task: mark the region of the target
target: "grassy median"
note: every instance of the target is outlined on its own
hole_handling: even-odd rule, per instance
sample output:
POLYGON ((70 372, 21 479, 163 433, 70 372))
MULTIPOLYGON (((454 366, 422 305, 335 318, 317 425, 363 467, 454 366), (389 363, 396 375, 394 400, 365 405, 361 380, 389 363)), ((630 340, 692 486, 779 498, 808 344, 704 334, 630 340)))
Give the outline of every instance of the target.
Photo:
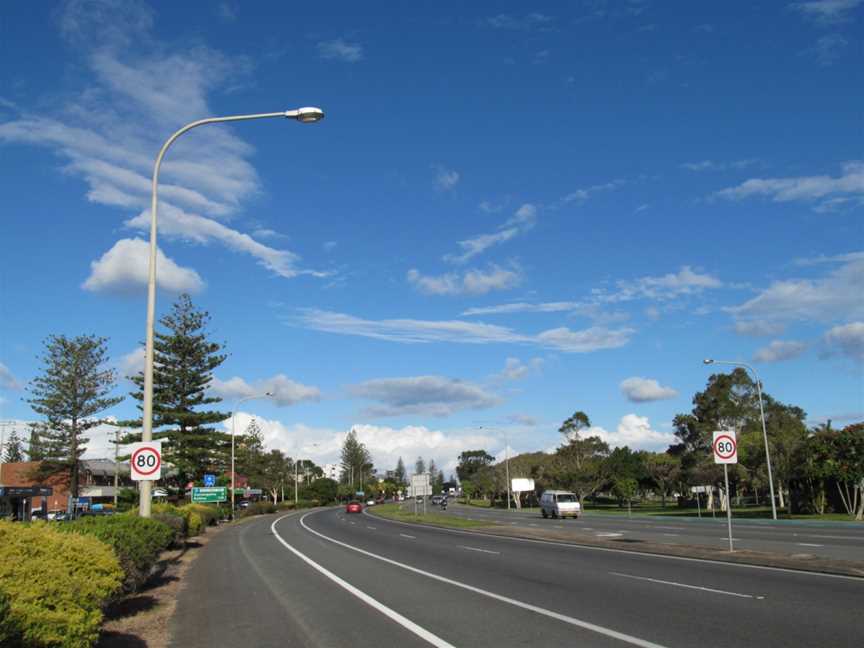
POLYGON ((410 502, 397 503, 378 505, 367 509, 368 513, 385 518, 403 522, 428 524, 438 526, 454 528, 471 528, 497 526, 492 522, 486 522, 474 520, 469 520, 436 512, 437 507, 432 506, 427 504, 427 514, 422 514, 422 505, 418 505, 418 514, 414 515, 414 504, 410 502))

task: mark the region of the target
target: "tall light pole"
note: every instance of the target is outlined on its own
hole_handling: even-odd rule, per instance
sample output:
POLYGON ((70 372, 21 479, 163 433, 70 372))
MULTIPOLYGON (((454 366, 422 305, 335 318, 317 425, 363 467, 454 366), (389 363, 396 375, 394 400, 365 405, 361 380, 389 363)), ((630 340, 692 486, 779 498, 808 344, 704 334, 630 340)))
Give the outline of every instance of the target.
MULTIPOLYGON (((306 107, 280 112, 207 118, 192 122, 179 129, 165 141, 155 161, 152 184, 151 218, 149 260, 147 314, 145 354, 142 432, 142 441, 152 441, 153 380, 154 348, 154 330, 156 287, 157 219, 158 195, 158 176, 162 160, 169 147, 179 136, 196 127, 207 124, 268 118, 284 118, 293 119, 303 123, 315 123, 325 116, 321 109, 313 107, 306 107)), ((141 481, 140 486, 140 496, 139 509, 141 517, 150 517, 151 509, 151 481, 141 481)))
POLYGON ((255 399, 268 398, 273 396, 272 392, 268 392, 258 395, 251 395, 240 399, 236 402, 231 415, 231 494, 230 498, 231 506, 231 520, 234 520, 235 488, 235 419, 236 413, 239 407, 243 402, 255 399))
MULTIPOLYGON (((751 366, 745 363, 710 359, 706 359, 702 362, 706 365, 717 364, 722 364, 740 367, 744 368, 752 373, 755 379, 760 408, 761 422, 762 426, 770 493, 772 512, 772 518, 777 521, 777 515, 774 490, 770 455, 761 388, 761 382, 755 369, 751 366)), ((726 505, 731 507, 731 504, 726 505)))

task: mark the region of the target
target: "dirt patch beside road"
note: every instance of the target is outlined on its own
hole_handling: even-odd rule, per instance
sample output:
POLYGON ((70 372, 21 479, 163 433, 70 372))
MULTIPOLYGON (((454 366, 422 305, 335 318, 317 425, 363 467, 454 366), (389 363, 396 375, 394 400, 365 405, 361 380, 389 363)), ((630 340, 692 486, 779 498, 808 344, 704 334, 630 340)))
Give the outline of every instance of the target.
POLYGON ((184 549, 166 552, 160 557, 160 569, 141 591, 123 598, 110 606, 106 614, 97 648, 167 648, 170 640, 169 631, 169 622, 175 611, 177 594, 182 586, 184 575, 201 550, 223 527, 210 527, 205 534, 188 540, 184 549))

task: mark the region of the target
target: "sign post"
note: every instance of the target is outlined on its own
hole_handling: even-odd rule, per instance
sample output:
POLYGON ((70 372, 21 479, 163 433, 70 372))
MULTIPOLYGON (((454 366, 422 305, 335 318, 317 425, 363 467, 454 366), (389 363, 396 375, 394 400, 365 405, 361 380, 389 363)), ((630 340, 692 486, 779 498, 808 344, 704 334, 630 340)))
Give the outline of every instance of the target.
POLYGON ((161 477, 161 466, 162 462, 161 441, 148 441, 131 444, 130 448, 131 452, 130 463, 130 476, 132 480, 139 481, 158 481, 161 477))
POLYGON ((727 514, 727 521, 729 544, 729 551, 734 552, 731 519, 731 499, 729 490, 728 469, 728 464, 737 464, 737 443, 736 436, 734 431, 715 431, 713 434, 713 441, 712 445, 715 464, 724 464, 724 470, 725 490, 727 514))
POLYGON ((411 484, 415 497, 415 516, 417 512, 416 497, 423 496, 423 513, 426 513, 426 497, 431 494, 431 489, 429 475, 428 473, 419 474, 413 475, 411 479, 411 484))

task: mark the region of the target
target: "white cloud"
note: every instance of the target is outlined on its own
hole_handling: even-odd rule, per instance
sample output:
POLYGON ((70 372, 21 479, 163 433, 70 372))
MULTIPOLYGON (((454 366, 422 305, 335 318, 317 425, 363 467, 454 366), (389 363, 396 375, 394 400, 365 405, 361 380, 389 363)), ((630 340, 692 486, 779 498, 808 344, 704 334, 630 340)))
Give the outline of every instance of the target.
POLYGON ((561 302, 530 303, 522 302, 518 302, 486 307, 476 307, 467 309, 461 313, 464 316, 482 315, 491 314, 504 314, 528 312, 538 312, 540 313, 572 311, 581 305, 581 302, 565 301, 561 302))
POLYGON ((841 57, 843 52, 848 46, 848 40, 839 34, 829 34, 819 38, 814 45, 802 51, 801 54, 815 59, 821 65, 826 67, 832 65, 841 57))
POLYGON ((273 394, 268 400, 278 406, 289 406, 308 401, 317 402, 321 397, 321 392, 317 387, 304 385, 294 381, 281 373, 268 378, 255 381, 251 384, 239 377, 234 377, 226 381, 214 377, 210 389, 219 396, 227 400, 236 400, 252 396, 258 396, 267 393, 273 394))
POLYGON ((748 158, 729 162, 725 162, 708 160, 704 160, 696 162, 681 163, 681 167, 688 170, 697 172, 706 171, 723 171, 729 169, 743 169, 759 163, 759 160, 755 158, 748 158))
POLYGON ((628 301, 641 298, 645 299, 668 300, 684 295, 698 294, 707 289, 719 288, 723 286, 722 282, 711 275, 705 274, 692 270, 690 266, 683 266, 678 272, 656 277, 647 276, 633 280, 621 280, 616 282, 617 291, 611 293, 600 289, 593 291, 596 300, 600 302, 617 302, 628 301))
POLYGON ((559 201, 558 206, 574 203, 580 204, 585 202, 595 193, 613 190, 625 184, 625 181, 621 179, 616 179, 609 182, 590 186, 578 189, 566 195, 559 201))
POLYGON ((820 23, 833 23, 845 21, 848 17, 848 13, 860 5, 864 0, 812 0, 808 1, 791 3, 789 7, 800 12, 803 15, 820 23))
POLYGON ((835 326, 826 332, 823 339, 828 349, 828 355, 841 354, 860 362, 864 362, 864 322, 859 321, 843 325, 835 326))
POLYGON ((657 450, 664 449, 677 441, 673 434, 661 432, 652 429, 648 418, 639 416, 635 414, 628 414, 622 417, 615 432, 608 431, 601 427, 594 426, 580 433, 581 437, 598 436, 612 447, 618 447, 627 446, 634 450, 657 450))
POLYGON ((800 266, 808 266, 819 265, 829 263, 844 263, 854 261, 860 261, 864 260, 864 251, 826 256, 822 255, 815 257, 803 258, 795 259, 794 264, 800 266))
POLYGON ((512 380, 520 380, 528 376, 530 372, 539 370, 543 364, 543 359, 538 357, 532 358, 527 364, 522 362, 520 358, 508 357, 505 361, 505 368, 496 376, 501 379, 512 380))
POLYGON ((745 321, 736 321, 734 327, 736 334, 755 337, 764 337, 781 334, 786 327, 781 323, 759 320, 745 321))
POLYGON ((365 415, 373 417, 381 417, 411 415, 423 415, 441 417, 466 409, 485 409, 501 403, 501 399, 478 385, 461 380, 438 376, 415 376, 417 377, 387 378, 370 380, 350 388, 352 395, 362 398, 379 401, 383 405, 370 407, 364 410, 365 415))
POLYGON ((120 357, 117 362, 118 371, 122 377, 133 377, 144 371, 145 363, 145 351, 144 347, 137 347, 136 349, 120 357))
POLYGON ((423 275, 416 269, 411 269, 407 274, 408 281, 424 294, 440 295, 483 294, 491 291, 511 289, 521 282, 522 277, 518 269, 508 270, 491 263, 487 270, 475 269, 468 270, 463 273, 453 272, 435 276, 423 275))
MULTIPOLYGON (((208 94, 247 77, 251 64, 241 56, 228 57, 205 46, 168 45, 153 38, 153 11, 130 4, 69 2, 59 18, 62 31, 84 57, 91 81, 55 111, 42 111, 44 116, 21 114, 0 124, 0 141, 46 146, 65 161, 63 172, 82 178, 88 185, 87 200, 119 209, 128 214, 148 209, 153 156, 163 143, 163 137, 184 123, 215 113, 208 104, 208 94)), ((261 263, 280 276, 295 276, 298 257, 291 252, 273 249, 232 228, 210 219, 229 220, 242 210, 244 201, 261 193, 260 178, 249 160, 254 150, 227 126, 209 126, 193 131, 176 142, 164 162, 160 179, 160 233, 200 243, 217 241, 258 258, 261 263)), ((127 221, 127 225, 149 231, 149 216, 147 211, 127 221)))
POLYGON ((803 342, 774 340, 768 346, 758 349, 755 353, 753 357, 754 362, 774 363, 793 359, 801 355, 806 349, 807 345, 803 342))
POLYGON ((657 380, 639 377, 631 377, 621 382, 620 387, 621 391, 629 401, 639 403, 670 399, 676 397, 679 393, 674 389, 669 387, 661 386, 657 380))
POLYGON ((528 427, 534 427, 539 423, 538 419, 530 415, 519 413, 515 413, 507 416, 508 422, 517 425, 528 427))
MULTIPOLYGON (((737 200, 758 196, 768 197, 775 202, 786 202, 799 201, 812 202, 833 197, 852 198, 860 205, 864 200, 864 161, 851 161, 842 165, 842 175, 834 177, 824 175, 765 179, 761 178, 750 179, 738 185, 714 193, 713 196, 726 199, 737 200)), ((822 201, 819 206, 826 207, 826 202, 822 201)))
POLYGON ((403 343, 420 343, 443 342, 473 344, 506 343, 528 344, 565 352, 580 353, 624 346, 635 331, 629 328, 611 330, 599 326, 577 332, 564 327, 545 331, 536 335, 520 334, 506 327, 476 322, 468 322, 457 320, 421 320, 407 319, 367 320, 346 314, 316 309, 301 309, 296 317, 286 318, 286 323, 316 330, 346 335, 353 335, 403 343))
POLYGON ((21 390, 21 385, 17 378, 12 373, 10 369, 0 361, 0 389, 4 389, 16 391, 21 390))
MULTIPOLYGON (((98 260, 91 262, 91 274, 81 286, 88 291, 133 294, 144 290, 148 283, 149 261, 149 243, 139 239, 121 239, 98 260)), ((205 283, 193 269, 180 267, 157 248, 156 277, 158 287, 171 293, 196 293, 203 289, 205 283)))
POLYGON ((227 1, 223 1, 218 3, 216 10, 218 17, 225 22, 234 22, 237 18, 237 5, 227 1))
POLYGON ((498 232, 483 234, 458 242, 462 254, 446 254, 442 260, 453 263, 464 263, 493 246, 506 242, 531 229, 536 222, 537 212, 537 206, 526 202, 518 208, 511 217, 500 226, 498 232))
POLYGON ((520 16, 509 14, 500 14, 488 18, 484 21, 487 25, 495 29, 522 31, 549 30, 552 27, 554 19, 550 16, 534 12, 520 16))
POLYGON ((460 179, 460 175, 457 171, 448 169, 439 165, 434 167, 437 171, 436 182, 439 188, 445 191, 453 189, 460 179))
POLYGON ((331 41, 322 41, 317 44, 318 51, 321 58, 329 60, 338 60, 351 63, 358 62, 364 58, 364 54, 363 47, 358 43, 352 43, 339 38, 331 41))
POLYGON ((819 279, 794 279, 774 282, 757 296, 738 306, 725 309, 740 320, 805 321, 809 320, 824 321, 864 318, 864 301, 861 297, 864 292, 864 259, 843 264, 826 277, 819 279))

